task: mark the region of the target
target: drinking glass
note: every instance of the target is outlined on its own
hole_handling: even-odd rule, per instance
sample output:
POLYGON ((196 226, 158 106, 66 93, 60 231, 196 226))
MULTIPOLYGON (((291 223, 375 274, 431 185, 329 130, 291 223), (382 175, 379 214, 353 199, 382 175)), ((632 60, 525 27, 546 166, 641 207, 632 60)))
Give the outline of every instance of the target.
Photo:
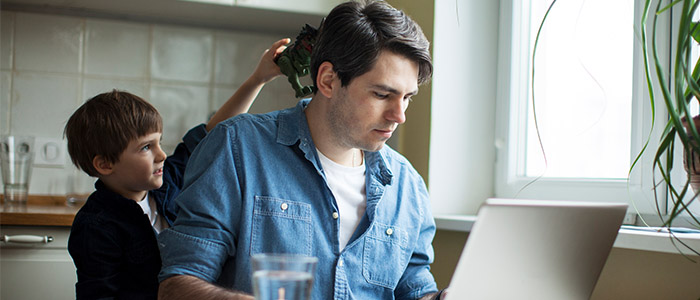
POLYGON ((32 167, 34 155, 34 137, 28 136, 0 136, 0 165, 4 190, 4 194, 5 204, 26 204, 32 167))
POLYGON ((314 257, 290 254, 256 254, 252 256, 253 284, 254 295, 256 300, 310 300, 312 289, 315 270, 318 259, 314 257))

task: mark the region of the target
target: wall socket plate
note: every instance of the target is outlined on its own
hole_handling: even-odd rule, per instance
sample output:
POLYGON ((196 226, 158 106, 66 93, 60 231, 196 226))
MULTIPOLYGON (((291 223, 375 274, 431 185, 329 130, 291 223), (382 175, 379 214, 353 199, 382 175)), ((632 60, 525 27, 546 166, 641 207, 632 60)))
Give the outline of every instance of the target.
POLYGON ((35 137, 35 145, 34 165, 44 167, 54 167, 63 168, 65 165, 67 153, 67 144, 62 139, 54 138, 35 137))

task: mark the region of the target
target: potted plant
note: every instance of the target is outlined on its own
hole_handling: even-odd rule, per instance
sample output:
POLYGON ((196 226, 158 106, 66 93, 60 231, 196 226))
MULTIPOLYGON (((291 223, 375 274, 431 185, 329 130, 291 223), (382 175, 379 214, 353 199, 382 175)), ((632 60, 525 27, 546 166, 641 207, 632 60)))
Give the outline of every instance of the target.
MULTIPOLYGON (((700 228, 700 222, 694 212, 689 209, 690 204, 697 200, 700 192, 700 116, 690 110, 692 102, 700 103, 700 61, 691 55, 692 48, 700 42, 700 23, 692 21, 700 2, 687 0, 679 0, 663 6, 660 0, 654 6, 652 0, 646 0, 640 26, 645 72, 649 95, 652 107, 660 105, 661 100, 669 115, 653 159, 653 172, 662 176, 658 181, 654 175, 656 204, 658 215, 665 216, 663 227, 671 228, 679 217, 686 216, 691 220, 691 225, 700 228), (666 65, 659 57, 657 50, 656 32, 657 28, 657 15, 668 13, 672 10, 680 15, 672 23, 672 42, 674 51, 670 65, 666 65), (682 147, 684 164, 687 176, 684 181, 673 180, 671 173, 675 158, 674 151, 675 147, 682 147), (668 211, 662 211, 659 201, 667 201, 668 211), (659 193, 667 193, 667 197, 659 197, 659 193), (651 39, 647 42, 649 30, 651 30, 651 39), (651 16, 651 24, 647 23, 651 16)), ((686 247, 698 254, 697 249, 686 247)), ((680 239, 675 240, 683 244, 680 239)))

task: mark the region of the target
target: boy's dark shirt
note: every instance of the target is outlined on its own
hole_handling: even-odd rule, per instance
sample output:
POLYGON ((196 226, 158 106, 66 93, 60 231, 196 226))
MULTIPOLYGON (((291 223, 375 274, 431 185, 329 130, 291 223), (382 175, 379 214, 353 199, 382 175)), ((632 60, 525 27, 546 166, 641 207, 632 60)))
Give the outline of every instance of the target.
MULTIPOLYGON (((91 194, 74 219, 67 247, 77 268, 76 299, 156 299, 158 287, 157 275, 161 267, 161 261, 157 245, 156 234, 147 216, 136 202, 109 190, 99 179, 95 184, 96 191, 91 194)), ((193 150, 206 134, 205 125, 200 125, 190 130, 183 138, 183 142, 178 145, 174 153, 166 159, 163 171, 163 184, 160 189, 149 191, 149 198, 155 201, 158 212, 171 227, 177 212, 173 199, 180 191, 186 164, 193 150)))

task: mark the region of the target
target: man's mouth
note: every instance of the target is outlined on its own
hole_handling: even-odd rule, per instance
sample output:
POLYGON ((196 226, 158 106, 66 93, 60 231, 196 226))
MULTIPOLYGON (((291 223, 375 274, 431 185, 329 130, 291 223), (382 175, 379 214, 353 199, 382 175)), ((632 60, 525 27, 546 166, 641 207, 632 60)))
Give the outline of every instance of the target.
POLYGON ((376 129, 376 131, 380 133, 380 134, 386 138, 390 138, 393 133, 394 130, 390 128, 391 129, 376 129))

